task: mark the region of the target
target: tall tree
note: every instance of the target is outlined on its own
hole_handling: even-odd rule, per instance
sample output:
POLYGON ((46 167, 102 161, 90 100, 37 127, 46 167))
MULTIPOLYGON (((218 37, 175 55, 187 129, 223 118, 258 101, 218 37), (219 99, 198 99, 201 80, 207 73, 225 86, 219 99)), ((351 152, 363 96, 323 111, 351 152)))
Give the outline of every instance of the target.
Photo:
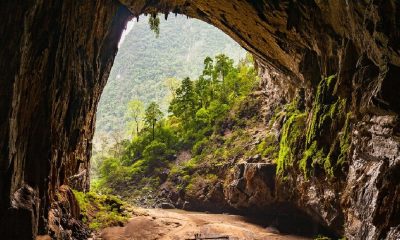
POLYGON ((147 108, 145 112, 145 121, 147 125, 152 127, 152 138, 154 141, 155 137, 155 128, 156 122, 162 119, 163 115, 163 114, 158 104, 154 102, 151 102, 147 108))
POLYGON ((176 116, 184 120, 184 123, 188 123, 194 116, 197 110, 198 105, 196 99, 196 94, 195 94, 193 81, 189 78, 185 78, 182 82, 180 87, 176 90, 176 95, 175 99, 173 99, 170 105, 169 111, 173 113, 176 116))
POLYGON ((170 96, 173 100, 176 96, 176 90, 179 88, 180 84, 180 80, 179 80, 175 78, 171 77, 172 78, 166 78, 164 82, 166 87, 167 87, 170 93, 170 96))
POLYGON ((131 100, 128 104, 128 109, 126 113, 126 116, 129 124, 131 124, 133 122, 136 128, 136 135, 139 135, 139 129, 140 123, 142 120, 144 112, 144 106, 142 101, 138 100, 131 100))
POLYGON ((234 61, 225 55, 224 54, 220 54, 215 57, 216 61, 214 68, 215 73, 217 76, 217 78, 220 78, 223 82, 224 80, 224 79, 228 74, 231 68, 232 70, 234 62, 234 61))
POLYGON ((207 108, 209 104, 209 103, 212 99, 212 95, 211 90, 212 86, 211 85, 211 81, 208 79, 204 78, 204 77, 202 74, 196 82, 195 80, 195 91, 198 97, 199 102, 201 107, 207 108))
POLYGON ((204 61, 204 65, 203 76, 206 78, 210 79, 212 75, 213 67, 213 59, 211 57, 207 56, 204 61))

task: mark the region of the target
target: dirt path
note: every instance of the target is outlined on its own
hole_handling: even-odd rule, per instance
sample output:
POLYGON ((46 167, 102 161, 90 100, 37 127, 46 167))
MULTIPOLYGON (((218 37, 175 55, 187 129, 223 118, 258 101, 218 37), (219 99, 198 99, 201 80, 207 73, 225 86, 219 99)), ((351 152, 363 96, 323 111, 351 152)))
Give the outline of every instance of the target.
POLYGON ((307 238, 285 235, 281 235, 274 233, 273 229, 267 229, 257 225, 248 222, 246 218, 234 215, 200 213, 175 210, 151 209, 140 209, 138 214, 134 217, 123 227, 113 227, 104 229, 101 233, 101 239, 106 240, 148 240, 152 239, 173 240, 195 239, 195 234, 200 234, 198 239, 214 239, 245 240, 302 240, 307 238))

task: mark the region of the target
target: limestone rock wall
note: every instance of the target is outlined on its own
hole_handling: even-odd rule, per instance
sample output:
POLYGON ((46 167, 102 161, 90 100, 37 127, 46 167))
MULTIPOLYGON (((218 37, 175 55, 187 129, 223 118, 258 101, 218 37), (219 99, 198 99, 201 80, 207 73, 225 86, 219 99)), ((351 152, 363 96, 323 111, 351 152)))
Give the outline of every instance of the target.
MULTIPOLYGON (((350 134, 350 145, 348 158, 344 168, 332 179, 325 174, 315 173, 307 178, 296 166, 303 155, 297 156, 295 166, 287 171, 286 180, 282 181, 271 169, 277 168, 274 162, 251 162, 238 164, 234 173, 228 180, 228 184, 224 191, 226 201, 232 206, 238 209, 255 209, 259 211, 271 212, 281 205, 286 206, 281 210, 283 214, 288 203, 292 204, 296 208, 306 214, 317 223, 321 224, 338 236, 344 236, 350 239, 399 239, 399 230, 400 224, 398 219, 400 199, 399 188, 400 133, 399 128, 400 122, 398 112, 377 106, 369 105, 363 109, 359 107, 358 96, 354 91, 350 97, 351 101, 349 110, 356 113, 349 126, 350 134)), ((264 103, 269 112, 273 112, 277 107, 276 102, 286 102, 290 97, 289 91, 281 91, 290 87, 285 85, 285 76, 280 75, 268 68, 263 68, 262 83, 264 94, 271 97, 273 101, 264 103)), ((360 67, 360 63, 365 57, 361 55, 354 69, 352 81, 354 87, 359 79, 370 79, 373 75, 368 70, 370 66, 360 67), (362 78, 357 74, 363 74, 362 78)), ((271 126, 268 123, 265 127, 267 131, 278 135, 282 134, 282 127, 279 122, 271 126)), ((313 112, 313 103, 305 110, 310 113, 307 118, 308 125, 311 120, 313 112)), ((332 131, 338 131, 342 126, 331 126, 338 128, 332 131)), ((384 81, 391 81, 386 77, 384 81)))
POLYGON ((79 189, 87 189, 89 182, 88 169, 96 106, 112 65, 120 35, 130 14, 124 7, 114 1, 39 1, 2 1, 0 9, 1 48, 0 53, 0 94, 1 98, 0 125, 0 235, 5 239, 32 239, 37 233, 42 234, 47 233, 47 215, 55 194, 61 184, 70 184, 79 189))

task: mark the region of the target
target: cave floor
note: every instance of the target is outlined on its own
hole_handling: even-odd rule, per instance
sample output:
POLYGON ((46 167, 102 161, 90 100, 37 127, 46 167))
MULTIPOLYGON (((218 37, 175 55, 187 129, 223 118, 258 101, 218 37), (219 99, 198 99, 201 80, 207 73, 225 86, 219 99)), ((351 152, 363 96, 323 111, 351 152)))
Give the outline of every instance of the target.
POLYGON ((151 209, 136 209, 135 214, 125 226, 121 227, 110 227, 102 230, 95 239, 110 240, 128 240, 139 239, 143 240, 154 239, 172 240, 193 239, 214 239, 245 240, 259 240, 263 239, 274 240, 302 240, 307 238, 289 235, 282 235, 278 233, 272 228, 268 228, 252 223, 250 219, 235 215, 221 214, 212 214, 196 212, 191 212, 179 210, 151 209))

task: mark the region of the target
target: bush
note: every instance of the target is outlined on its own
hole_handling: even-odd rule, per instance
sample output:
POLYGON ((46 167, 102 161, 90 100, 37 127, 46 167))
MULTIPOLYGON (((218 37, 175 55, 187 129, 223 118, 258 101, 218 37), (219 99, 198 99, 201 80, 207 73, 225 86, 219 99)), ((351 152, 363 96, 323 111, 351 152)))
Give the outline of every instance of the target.
POLYGON ((167 151, 167 147, 165 143, 163 143, 156 141, 154 141, 145 147, 145 148, 143 152, 143 157, 148 161, 152 161, 164 159, 166 155, 167 151))

